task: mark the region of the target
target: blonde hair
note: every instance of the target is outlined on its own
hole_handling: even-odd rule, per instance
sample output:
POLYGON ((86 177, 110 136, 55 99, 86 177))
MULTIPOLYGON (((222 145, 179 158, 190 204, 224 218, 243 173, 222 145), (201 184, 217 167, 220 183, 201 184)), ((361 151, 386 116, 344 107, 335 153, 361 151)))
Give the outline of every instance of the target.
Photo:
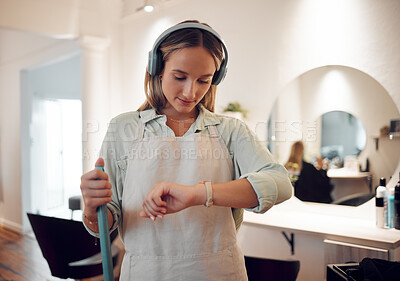
MULTIPOLYGON (((215 36, 208 32, 203 30, 192 28, 194 29, 189 29, 179 30, 172 33, 161 43, 159 48, 163 61, 162 69, 164 67, 166 62, 174 51, 186 48, 202 46, 204 48, 210 53, 214 60, 216 68, 216 70, 219 70, 223 57, 223 51, 221 43, 215 36)), ((144 88, 146 97, 146 101, 140 106, 138 110, 143 110, 153 108, 158 112, 165 106, 166 100, 162 90, 161 76, 158 74, 152 76, 146 71, 144 84, 144 88)), ((217 87, 216 85, 210 85, 210 87, 203 98, 200 102, 207 109, 214 113, 216 91, 217 87)), ((190 20, 179 23, 191 22, 200 23, 199 21, 194 20, 190 20)), ((206 23, 201 23, 203 24, 208 26, 206 23)))
POLYGON ((302 163, 304 154, 304 146, 302 141, 296 141, 296 142, 292 144, 290 155, 288 160, 286 164, 285 165, 286 169, 291 170, 301 171, 302 167, 302 163))

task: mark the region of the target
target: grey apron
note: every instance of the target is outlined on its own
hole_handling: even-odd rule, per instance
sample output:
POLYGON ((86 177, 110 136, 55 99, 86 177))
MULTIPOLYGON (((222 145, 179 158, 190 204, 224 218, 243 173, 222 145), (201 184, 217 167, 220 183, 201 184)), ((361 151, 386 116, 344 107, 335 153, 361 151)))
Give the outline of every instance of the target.
POLYGON ((209 135, 199 134, 193 134, 181 137, 159 136, 144 138, 144 124, 139 120, 138 137, 133 141, 129 156, 124 186, 122 203, 123 221, 123 239, 126 252, 122 266, 120 280, 170 281, 195 281, 199 280, 232 281, 242 281, 247 279, 243 255, 237 244, 235 226, 230 207, 213 206, 208 208, 204 206, 196 206, 188 208, 177 213, 165 215, 163 219, 158 219, 154 222, 139 216, 145 197, 155 184, 161 182, 170 182, 183 185, 193 185, 203 181, 210 181, 214 183, 229 181, 233 180, 233 164, 227 148, 215 126, 208 126, 209 135))

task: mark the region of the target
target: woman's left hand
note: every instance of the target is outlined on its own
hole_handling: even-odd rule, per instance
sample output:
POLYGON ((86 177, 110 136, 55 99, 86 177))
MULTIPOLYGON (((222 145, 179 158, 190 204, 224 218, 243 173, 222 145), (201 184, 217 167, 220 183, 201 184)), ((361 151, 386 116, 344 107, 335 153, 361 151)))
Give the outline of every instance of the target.
POLYGON ((153 189, 148 193, 143 203, 143 209, 140 213, 140 216, 146 218, 150 218, 154 221, 157 217, 162 218, 166 214, 176 213, 191 206, 203 204, 205 202, 206 194, 205 188, 203 184, 199 184, 192 186, 179 185, 174 183, 163 182, 154 185, 153 189))

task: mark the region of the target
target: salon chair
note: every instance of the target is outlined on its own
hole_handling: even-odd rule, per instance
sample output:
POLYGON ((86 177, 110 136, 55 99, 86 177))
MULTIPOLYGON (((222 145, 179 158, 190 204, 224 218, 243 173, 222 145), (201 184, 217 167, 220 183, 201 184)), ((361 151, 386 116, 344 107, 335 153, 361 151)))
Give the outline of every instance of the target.
POLYGON ((400 261, 389 261, 381 259, 373 258, 369 258, 367 257, 362 259, 362 261, 358 263, 334 264, 327 264, 327 281, 359 281, 363 280, 384 281, 395 281, 400 280, 400 261))
POLYGON ((296 260, 278 260, 274 259, 262 258, 251 257, 245 256, 245 263, 248 277, 249 281, 265 281, 269 280, 280 281, 295 281, 297 277, 300 267, 300 261, 296 260))
POLYGON ((373 198, 376 195, 373 193, 355 193, 338 199, 332 202, 332 204, 341 205, 354 206, 358 206, 363 204, 373 198))
MULTIPOLYGON (((78 221, 40 215, 38 214, 27 213, 31 225, 43 255, 47 262, 53 276, 65 279, 69 278, 76 279, 83 279, 101 275, 103 271, 102 266, 100 244, 99 240, 88 233, 82 222, 78 221)), ((112 244, 111 247, 113 266, 115 267, 117 263, 120 250, 116 245, 112 244)), ((110 235, 110 242, 114 241, 118 234, 118 231, 113 231, 110 235)))

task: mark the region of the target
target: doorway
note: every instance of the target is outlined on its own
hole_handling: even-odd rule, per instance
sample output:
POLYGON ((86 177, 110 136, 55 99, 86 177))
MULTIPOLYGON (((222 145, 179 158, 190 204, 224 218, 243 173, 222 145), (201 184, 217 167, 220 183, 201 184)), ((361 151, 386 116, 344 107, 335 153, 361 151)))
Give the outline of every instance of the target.
POLYGON ((66 217, 71 216, 68 207, 68 198, 80 194, 80 178, 82 174, 82 113, 81 90, 81 54, 76 54, 58 59, 36 68, 23 71, 23 81, 26 100, 26 110, 22 114, 29 115, 25 119, 29 125, 27 134, 29 139, 26 155, 22 155, 29 171, 29 176, 26 181, 29 192, 23 194, 24 212, 38 213, 66 217))
POLYGON ((79 180, 82 173, 81 150, 82 151, 81 129, 82 111, 81 101, 76 99, 48 99, 34 98, 32 104, 31 142, 31 186, 32 190, 31 203, 31 210, 35 213, 65 213, 68 208, 68 198, 79 193, 79 180))

